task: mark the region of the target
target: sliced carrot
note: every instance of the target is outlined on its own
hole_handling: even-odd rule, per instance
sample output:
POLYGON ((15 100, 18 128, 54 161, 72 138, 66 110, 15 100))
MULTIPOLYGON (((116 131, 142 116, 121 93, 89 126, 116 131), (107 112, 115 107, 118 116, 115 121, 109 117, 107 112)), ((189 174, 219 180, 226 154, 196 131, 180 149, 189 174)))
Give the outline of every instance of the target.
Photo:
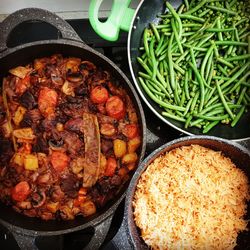
POLYGON ((124 117, 126 113, 125 105, 123 101, 122 101, 120 97, 116 96, 113 96, 109 98, 106 103, 106 110, 108 115, 116 119, 120 119, 124 118, 124 117))
POLYGON ((96 86, 91 92, 90 97, 93 103, 97 104, 101 104, 106 102, 108 100, 109 96, 109 94, 106 88, 102 86, 96 86))
POLYGON ((115 158, 111 157, 109 157, 107 161, 107 164, 105 172, 105 176, 113 176, 117 167, 117 163, 115 158))
POLYGON ((28 183, 29 182, 23 181, 20 182, 13 188, 12 193, 12 199, 19 202, 26 200, 26 199, 30 193, 30 187, 28 183))
POLYGON ((54 151, 51 156, 51 159, 50 160, 53 167, 57 172, 61 172, 65 170, 68 166, 70 159, 65 153, 61 152, 54 151))

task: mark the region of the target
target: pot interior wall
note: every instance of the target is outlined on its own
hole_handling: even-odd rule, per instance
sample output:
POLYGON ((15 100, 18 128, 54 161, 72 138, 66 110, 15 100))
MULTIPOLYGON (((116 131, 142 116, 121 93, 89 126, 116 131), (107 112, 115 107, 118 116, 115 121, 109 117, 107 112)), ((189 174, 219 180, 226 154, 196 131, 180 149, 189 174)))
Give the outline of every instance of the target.
MULTIPOLYGON (((214 139, 204 138, 205 139, 197 138, 193 139, 182 139, 177 142, 173 143, 169 143, 167 147, 163 146, 157 150, 155 152, 153 156, 146 158, 140 166, 130 184, 128 192, 129 194, 126 201, 127 230, 131 240, 136 249, 149 249, 142 239, 140 235, 140 231, 135 224, 133 216, 133 212, 132 203, 135 190, 140 176, 146 169, 149 164, 156 158, 163 153, 168 152, 175 148, 183 146, 188 146, 192 144, 196 144, 212 149, 216 151, 221 151, 225 156, 230 158, 235 164, 239 168, 247 175, 250 183, 250 154, 247 150, 243 150, 234 143, 227 143, 224 141, 214 139)), ((244 232, 239 234, 237 241, 238 246, 234 249, 246 249, 246 246, 249 246, 250 242, 250 235, 249 231, 244 232)), ((248 207, 246 217, 247 221, 250 219, 250 202, 248 202, 248 207)), ((248 227, 250 230, 250 222, 248 222, 248 227)))
MULTIPOLYGON (((141 123, 142 133, 145 129, 144 116, 141 106, 138 102, 138 98, 135 97, 135 91, 131 89, 129 81, 124 79, 122 73, 116 70, 116 66, 112 65, 101 56, 92 51, 87 48, 74 46, 72 44, 51 42, 48 44, 42 42, 41 44, 32 45, 24 48, 19 49, 4 57, 0 58, 0 82, 2 82, 3 77, 7 74, 9 69, 21 65, 26 65, 36 58, 48 56, 57 53, 59 53, 67 57, 79 57, 84 60, 88 60, 92 62, 96 65, 107 71, 112 75, 116 82, 122 85, 126 89, 132 100, 137 110, 137 113, 141 123)), ((12 208, 8 207, 1 203, 0 204, 0 221, 8 223, 21 228, 41 232, 46 232, 48 231, 52 233, 56 231, 67 230, 71 230, 82 229, 93 222, 93 225, 99 223, 104 219, 104 213, 113 206, 120 201, 126 190, 129 183, 127 182, 115 199, 110 202, 98 213, 88 218, 83 218, 81 215, 72 221, 43 221, 37 218, 30 218, 15 212, 12 208)), ((145 139, 143 139, 140 154, 140 161, 144 155, 145 147, 145 139)))

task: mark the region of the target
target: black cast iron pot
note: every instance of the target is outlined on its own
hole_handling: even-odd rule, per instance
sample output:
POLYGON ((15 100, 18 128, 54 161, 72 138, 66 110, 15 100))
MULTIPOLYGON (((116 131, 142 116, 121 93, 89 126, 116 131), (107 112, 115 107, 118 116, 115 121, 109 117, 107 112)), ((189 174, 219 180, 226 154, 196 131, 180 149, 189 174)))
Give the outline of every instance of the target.
MULTIPOLYGON (((108 71, 119 83, 123 84, 132 99, 137 111, 141 125, 142 145, 140 151, 140 162, 145 154, 145 131, 146 127, 144 113, 139 99, 132 85, 127 78, 117 66, 107 58, 85 44, 78 36, 69 24, 57 16, 47 11, 41 9, 31 8, 17 11, 6 18, 0 25, 0 82, 2 82, 3 77, 8 74, 8 70, 19 65, 24 65, 30 62, 36 58, 48 56, 56 53, 60 53, 64 56, 79 57, 90 61, 108 71), (57 28, 62 37, 57 40, 50 40, 38 41, 22 45, 12 48, 8 48, 8 38, 14 28, 26 21, 43 21, 48 23, 57 28)), ((124 197, 128 182, 116 198, 100 211, 96 214, 87 218, 80 217, 70 221, 43 221, 37 218, 30 218, 17 213, 9 207, 0 203, 0 223, 9 229, 13 234, 21 249, 37 249, 34 241, 36 236, 42 236, 59 235, 89 228, 93 228, 95 232, 94 236, 88 244, 87 249, 98 249, 104 240, 109 228, 112 216, 117 207, 124 197)))
MULTIPOLYGON (((140 231, 137 227, 134 221, 132 202, 138 181, 141 175, 146 169, 150 163, 160 155, 182 146, 188 146, 192 144, 196 144, 212 149, 216 151, 221 151, 225 156, 230 158, 234 162, 237 167, 244 171, 249 180, 250 185, 250 148, 247 148, 235 142, 215 137, 209 136, 192 136, 190 137, 186 137, 179 139, 174 140, 162 146, 153 152, 146 158, 144 160, 136 171, 130 183, 127 193, 125 207, 124 224, 131 248, 138 250, 145 250, 149 248, 142 239, 140 235, 140 231)), ((235 249, 241 250, 245 250, 250 249, 250 235, 249 231, 245 231, 240 233, 237 239, 237 245, 235 249)), ((246 218, 248 221, 250 218, 250 202, 248 202, 248 208, 246 218)), ((248 229, 250 229, 250 222, 248 222, 248 229)))

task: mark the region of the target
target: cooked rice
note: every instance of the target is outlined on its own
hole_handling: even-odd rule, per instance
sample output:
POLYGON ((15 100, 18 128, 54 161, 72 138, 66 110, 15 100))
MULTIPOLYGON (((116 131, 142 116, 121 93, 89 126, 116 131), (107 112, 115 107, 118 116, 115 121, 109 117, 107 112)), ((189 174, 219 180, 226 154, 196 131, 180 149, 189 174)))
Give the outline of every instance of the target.
POLYGON ((141 235, 146 244, 154 249, 214 249, 222 250, 225 249, 233 249, 236 245, 237 236, 239 232, 247 229, 247 221, 243 218, 247 210, 247 203, 250 199, 250 192, 246 175, 221 153, 198 145, 193 145, 177 148, 160 156, 150 164, 140 178, 138 183, 133 202, 135 223, 141 230, 141 235))

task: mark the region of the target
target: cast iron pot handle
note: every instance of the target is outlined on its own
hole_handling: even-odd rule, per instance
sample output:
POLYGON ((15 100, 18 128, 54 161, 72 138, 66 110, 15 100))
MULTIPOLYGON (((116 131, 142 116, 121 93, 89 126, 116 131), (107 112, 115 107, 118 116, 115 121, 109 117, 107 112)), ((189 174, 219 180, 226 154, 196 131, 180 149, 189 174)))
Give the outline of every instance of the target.
POLYGON ((131 1, 132 0, 114 0, 110 15, 107 20, 108 21, 102 22, 100 22, 98 18, 99 10, 100 7, 103 1, 104 0, 91 0, 89 10, 89 16, 90 22, 93 28, 98 35, 107 40, 112 41, 116 41, 118 38, 120 29, 124 30, 125 31, 129 31, 132 20, 135 13, 135 10, 128 7, 131 1))
MULTIPOLYGON (((94 228, 94 234, 92 238, 88 244, 83 250, 95 250, 99 249, 104 242, 110 228, 111 223, 114 215, 110 215, 109 217, 102 222, 96 226, 94 228)), ((35 243, 36 237, 37 236, 31 235, 31 236, 15 231, 8 227, 7 226, 8 229, 12 234, 21 250, 39 250, 35 243)))
POLYGON ((2 51, 8 48, 7 45, 8 37, 14 28, 20 24, 25 22, 28 21, 40 21, 45 22, 53 26, 59 31, 60 31, 62 38, 83 42, 74 30, 68 23, 58 16, 46 10, 37 8, 26 8, 17 11, 11 14, 5 19, 4 19, 2 23, 0 23, 0 34, 1 32, 0 41, 0 51, 2 51))
POLYGON ((12 231, 12 234, 16 241, 18 245, 21 250, 39 250, 36 245, 35 242, 36 237, 34 236, 30 236, 22 234, 17 233, 12 231))
POLYGON ((113 218, 113 215, 112 215, 105 220, 105 221, 94 227, 95 232, 92 238, 88 244, 83 250, 95 250, 100 249, 101 245, 103 244, 106 237, 110 228, 111 223, 113 218))

